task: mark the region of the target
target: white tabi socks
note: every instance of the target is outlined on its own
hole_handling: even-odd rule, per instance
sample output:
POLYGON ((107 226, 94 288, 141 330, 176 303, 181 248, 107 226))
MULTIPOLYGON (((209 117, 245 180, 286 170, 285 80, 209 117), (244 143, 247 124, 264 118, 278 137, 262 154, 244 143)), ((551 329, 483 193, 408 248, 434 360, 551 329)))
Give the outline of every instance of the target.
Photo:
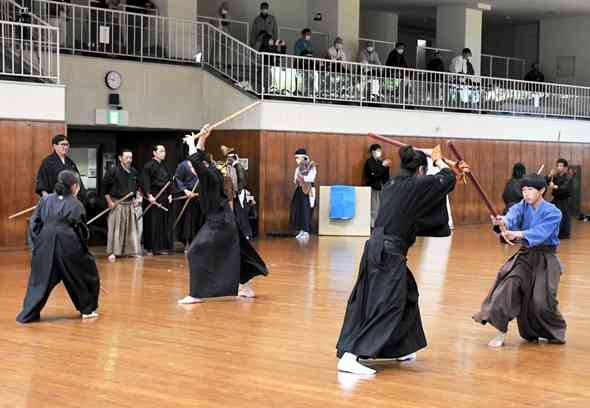
POLYGON ((339 361, 337 367, 339 371, 346 372, 354 374, 363 375, 375 375, 376 371, 359 363, 356 355, 346 352, 339 361))
POLYGON ((504 344, 506 333, 499 333, 495 338, 491 340, 488 344, 489 347, 496 348, 502 347, 504 344))

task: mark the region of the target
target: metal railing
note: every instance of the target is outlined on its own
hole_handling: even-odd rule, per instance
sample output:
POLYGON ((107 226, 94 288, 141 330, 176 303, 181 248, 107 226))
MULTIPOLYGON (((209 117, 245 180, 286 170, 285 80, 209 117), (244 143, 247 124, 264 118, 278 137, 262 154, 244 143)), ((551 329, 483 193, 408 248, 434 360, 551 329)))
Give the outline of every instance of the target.
POLYGON ((196 17, 198 22, 208 23, 220 29, 229 35, 246 44, 250 44, 250 24, 247 22, 237 20, 229 19, 223 19, 218 17, 200 16, 200 15, 196 17))
POLYGON ((11 77, 32 78, 59 83, 60 78, 59 55, 59 33, 57 28, 46 25, 29 24, 7 21, 0 21, 0 75, 11 77))
POLYGON ((404 69, 347 62, 337 62, 320 59, 277 54, 260 53, 241 43, 214 27, 207 25, 205 29, 205 64, 261 98, 279 98, 298 100, 403 108, 414 107, 423 109, 529 115, 578 119, 590 119, 590 88, 479 76, 473 76, 413 69, 404 69))
POLYGON ((180 62, 193 62, 201 49, 202 39, 202 27, 193 21, 177 19, 142 13, 132 13, 123 11, 70 4, 44 0, 27 0, 38 14, 47 18, 50 23, 59 28, 61 48, 74 53, 103 54, 142 59, 166 60, 180 62))
POLYGON ((517 79, 523 79, 527 72, 527 62, 525 59, 499 56, 486 54, 481 54, 481 74, 484 76, 517 79))

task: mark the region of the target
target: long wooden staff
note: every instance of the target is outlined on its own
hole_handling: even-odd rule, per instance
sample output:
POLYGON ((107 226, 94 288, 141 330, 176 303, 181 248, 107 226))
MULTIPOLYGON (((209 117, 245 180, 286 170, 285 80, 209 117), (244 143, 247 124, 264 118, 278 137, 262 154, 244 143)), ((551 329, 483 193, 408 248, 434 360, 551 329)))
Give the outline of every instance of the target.
POLYGON ((29 208, 21 211, 10 216, 7 218, 10 220, 15 218, 33 211, 37 208, 37 205, 34 206, 29 208))
POLYGON ((536 174, 539 175, 541 175, 545 167, 545 164, 542 164, 538 170, 536 174))
MULTIPOLYGON (((189 196, 185 203, 176 220, 173 226, 173 230, 174 230, 182 217, 190 202, 193 197, 191 196, 190 198, 189 196)), ((195 184, 192 189, 190 193, 194 194, 198 184, 196 181, 195 184)))
MULTIPOLYGON (((369 137, 380 141, 387 144, 393 145, 399 147, 403 147, 408 146, 408 144, 394 139, 389 138, 379 135, 373 133, 369 133, 368 135, 369 137)), ((425 152, 423 153, 425 153, 427 157, 431 157, 429 153, 425 152)), ((422 149, 416 148, 420 151, 422 149)))
POLYGON ((122 202, 134 194, 134 192, 130 192, 122 198, 118 200, 114 203, 113 207, 111 209, 110 207, 106 209, 87 222, 87 225, 89 225, 100 218, 104 215, 111 211, 111 210, 115 208, 122 202))
POLYGON ((145 211, 144 211, 138 219, 138 221, 142 219, 149 209, 156 205, 156 203, 159 208, 166 208, 161 205, 162 204, 157 203, 158 198, 159 198, 168 187, 171 183, 173 181, 169 180, 158 193, 155 198, 154 202, 149 204, 145 211))
POLYGON ((252 109, 261 103, 263 102, 261 101, 257 101, 239 110, 232 114, 217 122, 210 126, 211 130, 216 128, 226 123, 248 111, 252 109))

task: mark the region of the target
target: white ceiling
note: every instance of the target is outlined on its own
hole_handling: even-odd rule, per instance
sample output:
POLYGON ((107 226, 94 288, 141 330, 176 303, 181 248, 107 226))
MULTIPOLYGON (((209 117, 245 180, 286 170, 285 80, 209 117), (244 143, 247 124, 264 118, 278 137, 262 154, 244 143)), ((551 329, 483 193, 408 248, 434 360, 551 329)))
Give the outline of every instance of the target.
POLYGON ((492 11, 484 11, 484 16, 493 21, 503 21, 507 23, 520 23, 537 21, 544 18, 585 14, 590 14, 590 0, 361 0, 361 6, 365 8, 385 10, 398 12, 402 21, 405 17, 413 21, 420 17, 426 21, 436 17, 435 7, 441 5, 455 5, 462 4, 473 7, 477 7, 477 3, 486 3, 492 5, 492 11))

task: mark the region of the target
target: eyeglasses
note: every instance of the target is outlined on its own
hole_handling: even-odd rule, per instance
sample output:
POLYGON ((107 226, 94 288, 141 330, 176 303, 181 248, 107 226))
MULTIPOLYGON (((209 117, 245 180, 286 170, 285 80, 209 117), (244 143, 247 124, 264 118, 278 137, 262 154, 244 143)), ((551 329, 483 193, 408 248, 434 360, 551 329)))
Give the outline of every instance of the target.
POLYGON ((65 147, 69 147, 71 145, 68 143, 60 143, 57 145, 65 147))

